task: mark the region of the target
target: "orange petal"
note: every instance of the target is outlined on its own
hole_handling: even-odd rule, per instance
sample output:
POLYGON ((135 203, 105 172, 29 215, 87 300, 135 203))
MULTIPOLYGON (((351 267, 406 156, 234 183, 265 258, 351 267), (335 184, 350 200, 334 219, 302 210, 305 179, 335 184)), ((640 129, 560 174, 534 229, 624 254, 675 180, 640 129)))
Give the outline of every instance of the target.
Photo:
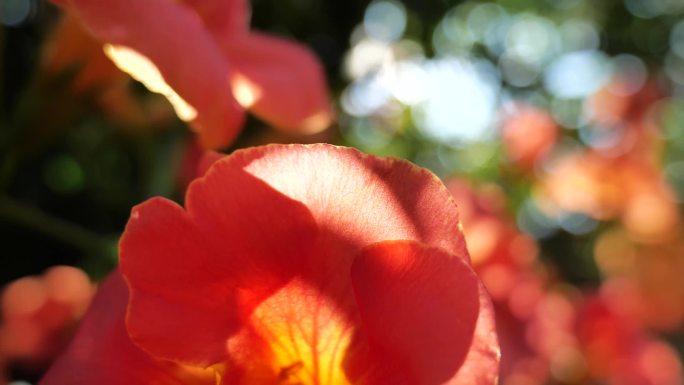
POLYGON ((186 210, 165 199, 151 200, 135 209, 121 241, 121 267, 133 290, 129 316, 129 329, 134 341, 157 356, 187 364, 212 365, 226 358, 225 344, 252 324, 258 334, 272 334, 268 324, 257 331, 252 314, 283 314, 276 298, 296 278, 305 283, 307 293, 317 293, 331 301, 330 309, 341 312, 340 325, 355 321, 354 299, 349 274, 354 258, 364 247, 385 240, 413 240, 444 249, 461 264, 468 265, 468 257, 458 222, 456 208, 448 192, 435 176, 404 161, 366 156, 352 149, 323 145, 272 145, 238 151, 215 162, 204 176, 191 183, 186 196, 186 210), (184 335, 183 339, 168 338, 169 335, 184 335))
POLYGON ((339 298, 328 296, 301 278, 295 278, 270 296, 256 307, 249 317, 249 326, 228 341, 227 347, 230 355, 230 362, 223 381, 235 385, 276 384, 297 384, 350 385, 343 369, 343 361, 354 330, 353 325, 349 320, 347 310, 340 306, 339 298))
POLYGON ((190 384, 197 385, 215 385, 213 372, 197 369, 193 370, 155 360, 132 344, 124 328, 124 317, 128 296, 127 288, 119 273, 115 271, 101 286, 78 332, 68 349, 53 365, 41 381, 41 385, 98 385, 141 384, 178 385, 190 384))
POLYGON ((248 0, 184 0, 183 2, 191 6, 202 19, 206 27, 210 30, 212 34, 218 38, 233 38, 248 32, 250 15, 250 8, 248 0))
POLYGON ((102 45, 86 32, 76 17, 70 12, 66 12, 50 35, 48 40, 44 47, 42 60, 45 72, 52 75, 62 75, 68 71, 79 70, 74 75, 73 88, 76 92, 87 93, 97 89, 119 84, 126 84, 129 80, 126 74, 121 73, 102 52, 102 45))
POLYGON ((322 242, 328 254, 328 258, 318 258, 322 261, 334 261, 337 267, 343 268, 338 258, 351 258, 365 246, 385 240, 403 239, 416 241, 443 248, 453 254, 465 259, 469 259, 459 224, 457 208, 450 194, 438 178, 428 171, 403 160, 366 155, 354 149, 323 144, 311 145, 272 145, 237 151, 225 159, 226 167, 244 168, 246 172, 263 181, 285 195, 304 204, 311 212, 318 226, 337 239, 326 239, 328 243, 322 242))
POLYGON ((212 251, 206 247, 203 236, 197 232, 184 210, 173 202, 160 198, 154 198, 134 208, 120 243, 121 270, 131 286, 131 296, 128 323, 134 341, 156 355, 158 349, 149 348, 148 344, 172 345, 178 353, 162 355, 165 359, 179 359, 178 355, 200 357, 198 364, 206 365, 222 360, 223 341, 230 329, 236 327, 236 317, 233 299, 227 292, 229 288, 214 289, 223 278, 224 267, 217 265, 212 257, 212 251), (168 338, 173 335, 183 335, 184 339, 168 338), (200 316, 208 313, 213 316, 209 317, 200 316), (169 301, 167 297, 173 297, 175 301, 169 301))
POLYGON ((237 331, 241 316, 303 267, 297 262, 305 258, 314 244, 315 226, 309 213, 301 204, 283 196, 261 181, 239 169, 219 161, 207 174, 190 185, 186 198, 187 212, 174 203, 160 198, 150 200, 135 208, 121 241, 121 268, 132 289, 128 323, 133 340, 156 356, 189 364, 207 366, 225 360, 225 344, 229 336, 237 331), (184 335, 183 339, 169 338, 174 335, 184 335))
POLYGON ((224 40, 221 43, 236 73, 231 80, 234 95, 243 106, 259 117, 281 129, 309 134, 319 132, 330 126, 332 115, 324 74, 317 58, 306 48, 300 44, 258 33, 251 33, 243 36, 224 40))
MULTIPOLYGON (((498 369, 498 357, 479 353, 483 347, 473 343, 480 312, 485 312, 485 317, 493 317, 492 307, 480 307, 480 283, 472 270, 461 258, 456 258, 439 249, 408 241, 390 241, 368 246, 356 260, 352 268, 352 280, 361 319, 362 328, 368 343, 370 360, 362 356, 350 358, 351 376, 370 376, 370 384, 395 383, 399 377, 403 383, 415 385, 458 384, 495 384, 496 376, 486 380, 480 378, 482 370, 498 369), (366 371, 362 370, 363 365, 353 360, 366 359, 366 371), (473 368, 475 355, 479 360, 473 368)), ((490 334, 494 335, 493 324, 489 324, 490 334)))
POLYGON ((209 149, 227 146, 236 136, 244 120, 243 112, 235 100, 227 83, 229 71, 228 65, 220 49, 215 43, 212 36, 192 9, 186 5, 164 0, 121 0, 104 2, 89 0, 69 0, 68 4, 97 38, 102 41, 138 54, 153 64, 171 89, 198 113, 191 123, 199 132, 202 144, 209 149))

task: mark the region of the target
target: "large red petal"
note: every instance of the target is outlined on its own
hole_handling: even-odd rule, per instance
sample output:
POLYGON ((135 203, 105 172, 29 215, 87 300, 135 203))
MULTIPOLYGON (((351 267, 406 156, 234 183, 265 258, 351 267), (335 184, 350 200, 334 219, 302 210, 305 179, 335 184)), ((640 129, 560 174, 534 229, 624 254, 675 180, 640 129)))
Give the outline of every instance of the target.
POLYGON ((387 241, 367 247, 354 262, 351 273, 354 291, 361 319, 361 329, 369 346, 368 372, 353 373, 364 366, 354 361, 357 357, 349 357, 350 377, 370 375, 370 384, 387 384, 389 375, 395 382, 399 372, 402 383, 417 385, 456 384, 453 380, 465 361, 471 348, 479 311, 491 311, 491 308, 480 309, 479 280, 466 262, 439 249, 408 241, 387 241))
POLYGON ((309 133, 319 132, 328 127, 331 122, 332 114, 323 70, 318 60, 310 50, 297 43, 259 33, 252 33, 220 41, 236 73, 232 81, 233 90, 237 99, 254 114, 277 127, 285 130, 309 133))
POLYGON ((164 199, 153 199, 135 208, 121 242, 121 268, 132 289, 128 323, 132 339, 143 348, 160 357, 189 364, 208 366, 225 360, 227 338, 238 330, 241 320, 258 302, 301 269, 301 260, 306 257, 314 243, 316 227, 307 209, 299 203, 291 200, 242 170, 230 167, 226 161, 219 161, 207 174, 190 185, 186 198, 187 212, 177 205, 164 199), (181 334, 184 338, 168 338, 181 334))
POLYGON ((303 270, 303 264, 313 249, 318 232, 317 226, 307 207, 281 193, 236 165, 232 155, 214 163, 204 176, 191 184, 186 195, 186 205, 188 213, 199 231, 204 235, 206 243, 221 253, 212 258, 226 260, 232 269, 232 273, 240 287, 255 287, 255 279, 265 281, 267 276, 280 283, 303 270))
POLYGON ((190 384, 195 385, 214 384, 214 376, 211 372, 191 371, 176 365, 155 360, 132 344, 125 330, 124 318, 128 296, 128 290, 119 273, 115 271, 101 286, 92 304, 77 333, 66 352, 57 360, 41 381, 40 385, 118 385, 122 384, 141 385, 153 384, 166 385, 177 385, 190 384))
POLYGON ((156 355, 164 348, 163 358, 170 359, 195 358, 194 364, 208 365, 223 359, 224 342, 231 330, 237 327, 237 317, 233 297, 230 293, 231 287, 223 282, 229 280, 230 274, 220 258, 216 258, 181 207, 170 201, 156 197, 134 208, 120 243, 121 270, 131 287, 131 295, 128 324, 133 340, 138 344, 156 355), (185 338, 168 338, 182 334, 185 338))
POLYGON ((148 58, 158 68, 167 84, 198 112, 191 124, 198 129, 202 144, 208 148, 225 147, 236 137, 244 118, 243 111, 233 97, 228 83, 229 73, 228 65, 220 49, 197 15, 189 6, 166 0, 120 0, 103 2, 95 0, 68 0, 69 4, 95 36, 103 42, 129 47, 148 58))

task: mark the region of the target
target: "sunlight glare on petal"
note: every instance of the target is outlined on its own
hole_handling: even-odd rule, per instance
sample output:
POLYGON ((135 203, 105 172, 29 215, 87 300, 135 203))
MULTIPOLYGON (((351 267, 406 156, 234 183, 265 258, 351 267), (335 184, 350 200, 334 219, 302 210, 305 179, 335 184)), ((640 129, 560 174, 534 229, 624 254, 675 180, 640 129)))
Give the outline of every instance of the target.
POLYGON ((262 92, 260 88, 243 75, 239 74, 235 74, 232 78, 231 83, 233 94, 235 98, 242 107, 248 108, 254 105, 261 97, 262 92))
POLYGON ((303 123, 301 128, 303 133, 308 134, 315 134, 323 131, 330 126, 332 119, 331 113, 326 110, 325 111, 321 111, 305 119, 303 123))
POLYGON ((146 57, 138 52, 128 47, 124 46, 109 44, 105 44, 103 47, 104 52, 114 63, 118 68, 146 86, 151 91, 165 96, 172 105, 177 115, 181 120, 186 121, 194 120, 197 116, 197 111, 181 97, 166 83, 157 67, 146 57))

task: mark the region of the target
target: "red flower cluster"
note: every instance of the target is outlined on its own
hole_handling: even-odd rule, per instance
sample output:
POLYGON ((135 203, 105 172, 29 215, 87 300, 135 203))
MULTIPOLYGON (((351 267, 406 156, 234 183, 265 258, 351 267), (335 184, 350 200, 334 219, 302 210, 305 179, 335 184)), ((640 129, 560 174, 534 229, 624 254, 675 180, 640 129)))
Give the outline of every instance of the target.
POLYGON ((38 374, 44 371, 67 344, 77 323, 83 315, 91 299, 94 289, 86 274, 79 269, 67 266, 54 266, 39 277, 24 277, 14 281, 4 288, 0 297, 2 319, 0 323, 0 383, 4 383, 5 372, 11 368, 18 369, 24 372, 38 374))
POLYGON ((324 145, 275 145, 238 151, 215 162, 203 176, 189 185, 184 207, 158 197, 135 207, 120 244, 121 267, 102 288, 71 347, 44 379, 43 385, 71 384, 322 384, 331 385, 358 384, 371 385, 494 384, 497 378, 499 354, 491 305, 481 283, 471 268, 454 203, 445 187, 431 174, 404 161, 366 156, 354 150, 324 145))
POLYGON ((505 115, 501 129, 502 141, 510 161, 515 165, 525 171, 532 171, 537 162, 550 153, 559 135, 559 128, 551 115, 545 110, 528 105, 522 104, 514 106, 514 110, 505 115))

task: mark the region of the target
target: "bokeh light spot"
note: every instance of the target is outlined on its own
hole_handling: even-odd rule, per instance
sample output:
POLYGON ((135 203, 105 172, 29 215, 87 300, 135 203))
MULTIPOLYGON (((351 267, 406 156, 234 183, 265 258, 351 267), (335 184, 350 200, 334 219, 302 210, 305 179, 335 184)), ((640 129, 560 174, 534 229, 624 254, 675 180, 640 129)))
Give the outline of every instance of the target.
POLYGON ((649 19, 662 15, 679 13, 684 11, 684 2, 677 0, 625 0, 625 5, 629 12, 640 18, 649 19))
POLYGON ((684 58, 681 57, 670 52, 665 56, 664 63, 664 67, 666 75, 674 82, 680 85, 684 85, 684 58))
POLYGON ((561 47, 560 38, 557 29, 548 19, 530 14, 524 14, 517 17, 515 22, 508 32, 506 40, 506 52, 521 61, 533 64, 539 64, 545 61, 557 53, 561 47))
POLYGON ((34 9, 35 5, 33 0, 2 0, 0 3, 0 23, 7 26, 17 26, 23 23, 30 17, 34 9))
POLYGON ((491 69, 460 59, 450 58, 427 62, 424 68, 428 75, 429 98, 415 106, 413 117, 417 127, 427 136, 446 143, 468 142, 481 140, 492 134, 491 125, 494 116, 499 88, 498 79, 493 79, 491 69))
POLYGON ((450 10, 439 23, 435 28, 432 37, 432 42, 435 52, 439 55, 446 55, 450 54, 457 55, 462 55, 467 53, 472 47, 475 42, 474 38, 468 27, 467 22, 462 11, 464 7, 457 7, 450 10))
POLYGON ((409 105, 414 105, 426 99, 429 91, 426 86, 429 80, 428 75, 418 63, 412 62, 399 62, 392 70, 395 79, 393 82, 392 93, 395 98, 404 104, 409 105))
POLYGON ((381 76, 377 75, 371 75, 360 79, 350 85, 343 93, 341 99, 342 106, 349 114, 357 116, 363 116, 371 114, 388 101, 391 95, 387 80, 381 76))
POLYGON ((553 94, 560 97, 569 98, 575 98, 586 97, 599 89, 610 79, 611 71, 610 63, 607 57, 604 53, 594 50, 588 50, 564 54, 557 59, 550 65, 545 74, 545 84, 547 89, 553 94))
POLYGON ((535 64, 522 61, 512 55, 506 53, 500 57, 498 64, 503 77, 506 81, 509 84, 516 87, 526 87, 531 85, 538 79, 541 67, 535 64))
POLYGON ((684 58, 684 20, 680 20, 672 29, 670 35, 670 45, 671 49, 674 53, 680 57, 684 58))
POLYGON ((543 212, 540 209, 532 199, 528 199, 522 206, 517 215, 517 223, 520 228, 527 233, 538 239, 547 237, 554 233, 557 229, 557 225, 556 221, 548 216, 543 212))
POLYGON ((84 187, 85 178, 83 170, 79 163, 74 159, 68 156, 59 156, 48 163, 44 171, 44 180, 47 186, 54 191, 65 195, 72 194, 80 191, 84 187))
POLYGON ((616 74, 619 78, 619 81, 608 84, 608 89, 610 92, 620 96, 626 96, 633 95, 643 87, 647 79, 648 74, 646 66, 642 60, 636 56, 628 54, 623 54, 613 57, 613 63, 616 74))
POLYGON ((590 217, 581 213, 573 213, 569 212, 563 214, 559 216, 559 223, 562 228, 567 231, 573 234, 579 235, 588 233, 592 231, 597 227, 598 223, 597 221, 590 217))
POLYGON ((562 125, 569 128, 577 128, 587 123, 587 118, 582 100, 575 98, 554 98, 551 102, 551 112, 555 120, 562 125))
POLYGON ((665 168, 665 174, 668 180, 673 187, 677 195, 677 199, 680 203, 684 201, 684 161, 675 161, 668 164, 665 168))
POLYGON ((395 41, 401 38, 406 27, 407 17, 406 10, 402 4, 396 1, 380 0, 370 4, 366 10, 363 22, 364 28, 369 37, 383 41, 395 41))
POLYGON ((509 18, 508 14, 504 8, 497 4, 488 3, 478 5, 472 9, 467 18, 467 27, 470 34, 475 40, 486 45, 492 51, 498 51, 498 45, 504 42, 509 25, 509 18))
POLYGON ((351 79, 357 79, 379 69, 391 56, 391 48, 386 44, 372 39, 364 38, 354 45, 348 54, 345 59, 344 66, 345 74, 351 79))
POLYGON ((564 22, 559 28, 563 44, 563 49, 567 52, 586 50, 598 49, 600 41, 598 32, 595 26, 591 23, 582 19, 572 19, 564 22))

